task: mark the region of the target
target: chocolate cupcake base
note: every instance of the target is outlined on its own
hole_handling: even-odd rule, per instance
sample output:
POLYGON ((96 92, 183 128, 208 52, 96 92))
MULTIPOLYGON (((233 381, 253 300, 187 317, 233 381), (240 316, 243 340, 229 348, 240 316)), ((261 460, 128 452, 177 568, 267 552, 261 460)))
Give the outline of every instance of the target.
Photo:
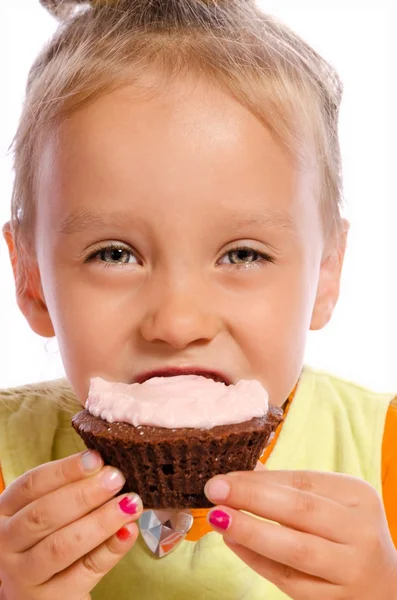
POLYGON ((97 450, 101 455, 105 463, 121 470, 127 478, 122 493, 133 491, 139 494, 146 508, 203 508, 212 506, 204 494, 204 485, 213 476, 233 471, 253 470, 267 443, 272 432, 276 429, 282 418, 282 410, 271 406, 266 416, 241 423, 215 427, 209 430, 188 428, 180 429, 171 429, 145 426, 135 427, 129 424, 120 422, 110 424, 84 410, 73 417, 72 424, 88 448, 97 450))

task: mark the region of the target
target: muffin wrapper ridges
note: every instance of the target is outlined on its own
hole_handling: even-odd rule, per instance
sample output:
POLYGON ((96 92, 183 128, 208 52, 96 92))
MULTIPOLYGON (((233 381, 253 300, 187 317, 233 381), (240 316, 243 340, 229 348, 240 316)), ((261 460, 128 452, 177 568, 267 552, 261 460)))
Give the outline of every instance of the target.
MULTIPOLYGON (((150 439, 150 434, 145 435, 145 440, 139 439, 135 432, 134 439, 127 440, 116 437, 98 435, 89 426, 90 420, 103 421, 84 410, 73 418, 72 423, 88 448, 98 450, 106 464, 119 468, 126 477, 126 483, 120 493, 133 491, 141 497, 145 508, 203 508, 212 506, 204 494, 204 485, 213 476, 234 471, 253 470, 265 447, 269 437, 281 419, 278 409, 272 409, 266 419, 257 419, 247 422, 246 431, 243 424, 239 424, 239 431, 233 431, 233 427, 224 426, 209 430, 196 430, 197 434, 190 432, 187 438, 177 434, 175 439, 150 439), (253 427, 253 421, 258 421, 258 427, 253 427)), ((142 427, 143 432, 155 429, 142 427)), ((113 424, 105 429, 111 432, 113 424)), ((123 427, 132 427, 124 423, 123 427)))

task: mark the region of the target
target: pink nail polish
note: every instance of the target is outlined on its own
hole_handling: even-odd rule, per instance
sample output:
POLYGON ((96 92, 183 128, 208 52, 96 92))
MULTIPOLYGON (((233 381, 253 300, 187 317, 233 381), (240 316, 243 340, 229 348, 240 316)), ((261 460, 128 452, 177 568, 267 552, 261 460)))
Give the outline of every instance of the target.
POLYGON ((132 515, 137 514, 142 508, 142 504, 141 500, 138 495, 134 494, 130 496, 126 496, 119 502, 119 506, 122 511, 127 514, 132 515))
POLYGON ((211 511, 209 515, 209 520, 210 524, 219 529, 223 530, 227 530, 231 523, 231 519, 230 515, 223 511, 219 509, 214 509, 216 510, 211 511))

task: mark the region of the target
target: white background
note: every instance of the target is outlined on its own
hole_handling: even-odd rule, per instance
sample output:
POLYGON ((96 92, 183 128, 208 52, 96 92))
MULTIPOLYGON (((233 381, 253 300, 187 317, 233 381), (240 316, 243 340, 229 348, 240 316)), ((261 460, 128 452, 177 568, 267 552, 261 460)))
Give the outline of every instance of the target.
MULTIPOLYGON (((397 168, 395 145, 396 124, 393 112, 397 104, 396 92, 397 49, 393 40, 396 18, 392 11, 392 0, 338 0, 260 0, 264 9, 278 16, 299 33, 336 66, 344 82, 345 92, 341 115, 340 132, 344 166, 346 213, 352 226, 343 279, 341 299, 332 322, 323 332, 311 334, 307 351, 308 363, 380 390, 397 390, 397 245, 395 232, 397 224, 395 173, 397 168)), ((38 0, 16 0, 12 3, 4 3, 0 25, 0 67, 1 79, 0 112, 0 224, 8 220, 12 181, 12 157, 7 152, 17 125, 28 69, 36 54, 55 29, 56 23, 40 6, 38 0)), ((0 241, 0 387, 4 387, 56 377, 63 374, 55 340, 45 340, 32 333, 17 309, 14 297, 14 287, 5 244, 0 241)))

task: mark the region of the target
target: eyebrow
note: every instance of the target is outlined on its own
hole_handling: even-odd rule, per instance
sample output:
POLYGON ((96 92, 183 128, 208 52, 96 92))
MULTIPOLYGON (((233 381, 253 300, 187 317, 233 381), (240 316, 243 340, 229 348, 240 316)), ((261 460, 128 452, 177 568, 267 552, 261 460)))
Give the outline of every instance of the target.
MULTIPOLYGON (((113 227, 124 227, 135 220, 132 214, 126 211, 115 211, 107 213, 102 213, 89 210, 83 210, 76 209, 69 214, 66 218, 61 221, 58 230, 61 235, 66 236, 71 235, 89 230, 98 230, 113 227)), ((288 214, 273 210, 265 209, 262 211, 239 216, 233 215, 227 216, 223 222, 233 230, 237 231, 255 226, 268 227, 274 227, 292 232, 296 232, 297 228, 292 217, 288 214)))
POLYGON ((119 227, 132 221, 131 213, 128 213, 124 211, 114 211, 107 213, 103 213, 87 210, 83 211, 76 209, 78 210, 73 211, 63 220, 61 222, 58 229, 59 233, 66 236, 83 232, 87 230, 99 230, 108 227, 119 227))
POLYGON ((275 210, 264 209, 263 211, 248 214, 237 218, 233 217, 226 219, 226 221, 230 227, 237 230, 247 228, 254 226, 269 227, 273 227, 293 231, 297 230, 296 224, 291 216, 287 213, 283 213, 279 211, 275 210))

